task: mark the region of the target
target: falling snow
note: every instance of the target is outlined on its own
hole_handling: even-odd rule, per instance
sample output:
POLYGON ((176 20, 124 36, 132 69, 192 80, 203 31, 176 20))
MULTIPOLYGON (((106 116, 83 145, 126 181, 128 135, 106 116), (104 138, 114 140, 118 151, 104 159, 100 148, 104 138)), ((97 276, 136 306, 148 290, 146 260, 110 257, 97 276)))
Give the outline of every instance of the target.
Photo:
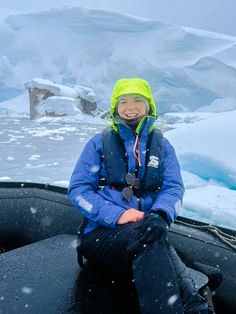
POLYGON ((79 206, 88 212, 91 212, 93 207, 91 203, 90 203, 81 196, 78 196, 77 198, 78 204, 79 206))
POLYGON ((31 294, 33 291, 33 289, 26 286, 22 288, 21 291, 26 294, 31 294))
POLYGON ((99 171, 100 167, 99 165, 93 165, 90 170, 91 170, 92 173, 95 173, 99 171))
POLYGON ((81 244, 81 240, 80 240, 77 238, 78 239, 74 239, 72 242, 71 240, 70 247, 71 248, 75 249, 76 248, 81 244))
POLYGON ((35 214, 37 211, 37 209, 33 207, 30 207, 30 210, 32 214, 35 214))
POLYGON ((178 298, 178 296, 179 295, 175 294, 173 295, 169 298, 167 303, 168 303, 169 306, 171 306, 175 303, 178 298))

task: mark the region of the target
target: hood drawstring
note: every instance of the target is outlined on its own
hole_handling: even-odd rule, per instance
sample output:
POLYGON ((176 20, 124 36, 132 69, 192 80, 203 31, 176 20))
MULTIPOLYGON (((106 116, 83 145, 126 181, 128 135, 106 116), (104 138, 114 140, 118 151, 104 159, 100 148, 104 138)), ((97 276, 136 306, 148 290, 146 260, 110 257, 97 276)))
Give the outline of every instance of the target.
POLYGON ((139 167, 141 167, 141 160, 140 156, 139 141, 139 136, 137 133, 135 143, 133 148, 133 152, 135 157, 138 162, 139 167))

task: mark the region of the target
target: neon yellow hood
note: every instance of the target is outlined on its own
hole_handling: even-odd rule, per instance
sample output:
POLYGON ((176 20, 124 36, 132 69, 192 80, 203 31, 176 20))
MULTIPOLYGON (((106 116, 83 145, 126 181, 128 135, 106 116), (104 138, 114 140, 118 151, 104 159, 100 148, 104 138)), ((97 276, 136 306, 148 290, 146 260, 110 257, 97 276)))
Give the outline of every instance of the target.
POLYGON ((115 115, 118 99, 121 95, 134 94, 139 94, 145 97, 148 101, 150 106, 150 110, 149 115, 150 115, 156 119, 157 118, 156 113, 156 108, 155 104, 150 87, 147 81, 143 79, 139 78, 130 78, 126 79, 121 79, 117 81, 113 89, 111 99, 111 110, 110 110, 113 122, 113 126, 115 123, 115 115))

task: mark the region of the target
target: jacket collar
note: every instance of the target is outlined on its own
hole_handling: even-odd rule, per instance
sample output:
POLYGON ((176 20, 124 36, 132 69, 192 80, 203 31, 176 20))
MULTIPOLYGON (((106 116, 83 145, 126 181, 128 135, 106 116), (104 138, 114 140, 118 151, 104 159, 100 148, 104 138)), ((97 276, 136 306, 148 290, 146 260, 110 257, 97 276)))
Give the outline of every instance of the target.
POLYGON ((144 116, 140 121, 137 126, 135 132, 128 125, 124 120, 117 117, 116 119, 119 135, 120 133, 121 138, 125 141, 129 135, 129 134, 133 134, 133 136, 136 136, 136 134, 139 134, 140 139, 141 138, 145 137, 146 138, 152 130, 154 126, 155 118, 151 116, 144 116))

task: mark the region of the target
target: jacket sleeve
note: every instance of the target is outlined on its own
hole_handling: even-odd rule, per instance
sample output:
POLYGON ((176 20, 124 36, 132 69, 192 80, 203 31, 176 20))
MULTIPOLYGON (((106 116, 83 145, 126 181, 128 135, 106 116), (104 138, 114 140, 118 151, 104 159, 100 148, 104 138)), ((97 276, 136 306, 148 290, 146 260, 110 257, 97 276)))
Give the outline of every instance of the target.
POLYGON ((180 171, 180 167, 173 147, 166 138, 163 138, 163 151, 164 155, 163 164, 163 183, 161 188, 157 195, 157 196, 150 211, 157 211, 159 210, 165 212, 168 224, 170 225, 175 219, 177 217, 178 213, 181 209, 184 191, 184 187, 183 182, 180 171))
POLYGON ((118 219, 125 210, 125 209, 114 204, 113 202, 105 200, 102 196, 97 193, 99 182, 99 172, 101 164, 102 159, 101 154, 98 149, 96 149, 95 137, 99 135, 95 135, 85 146, 81 154, 73 171, 69 184, 67 196, 71 201, 73 205, 77 208, 82 215, 91 220, 101 225, 109 227, 114 228, 118 219))

